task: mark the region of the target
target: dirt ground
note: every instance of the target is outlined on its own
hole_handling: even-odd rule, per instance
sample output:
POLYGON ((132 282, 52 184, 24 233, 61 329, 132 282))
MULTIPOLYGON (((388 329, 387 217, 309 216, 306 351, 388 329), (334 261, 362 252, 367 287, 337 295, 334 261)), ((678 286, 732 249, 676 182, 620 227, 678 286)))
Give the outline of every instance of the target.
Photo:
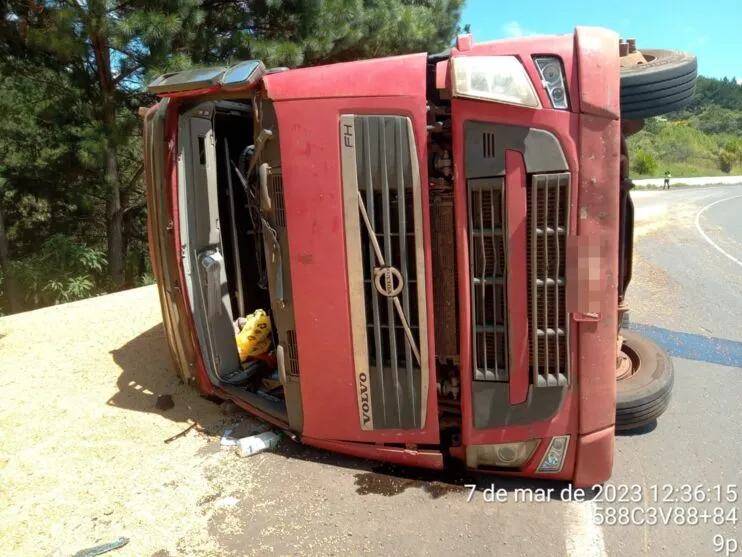
POLYGON ((156 288, 149 287, 0 319, 0 385, 3 397, 0 414, 0 553, 5 556, 68 555, 89 547, 127 537, 130 544, 111 555, 202 555, 219 553, 208 527, 216 513, 238 505, 251 485, 250 469, 263 455, 249 465, 228 449, 219 450, 219 440, 224 424, 235 422, 235 416, 225 417, 217 404, 203 399, 176 379, 164 339, 156 288), (157 410, 157 395, 172 395, 174 407, 168 410, 157 410), (189 427, 194 419, 198 426, 167 445, 163 441, 189 427))

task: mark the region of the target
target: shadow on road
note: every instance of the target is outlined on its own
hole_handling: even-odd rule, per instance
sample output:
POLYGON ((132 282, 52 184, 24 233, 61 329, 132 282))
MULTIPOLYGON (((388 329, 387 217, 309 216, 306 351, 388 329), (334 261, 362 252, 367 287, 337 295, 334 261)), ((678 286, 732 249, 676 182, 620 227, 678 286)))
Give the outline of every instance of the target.
POLYGON ((117 382, 119 391, 106 402, 111 406, 135 411, 155 413, 173 421, 185 423, 194 422, 200 425, 210 425, 222 418, 218 405, 199 396, 196 390, 185 386, 177 376, 170 354, 162 324, 158 324, 111 352, 115 362, 122 370, 117 382), (172 408, 158 404, 158 396, 172 396, 172 408))

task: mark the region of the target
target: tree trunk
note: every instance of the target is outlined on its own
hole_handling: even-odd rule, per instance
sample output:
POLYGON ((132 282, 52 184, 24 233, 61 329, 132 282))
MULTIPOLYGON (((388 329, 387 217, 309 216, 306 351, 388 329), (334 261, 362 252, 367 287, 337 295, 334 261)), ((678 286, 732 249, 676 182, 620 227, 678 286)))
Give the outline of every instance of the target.
POLYGON ((0 267, 2 270, 5 295, 10 313, 16 313, 22 310, 21 306, 20 297, 12 272, 7 239, 5 231, 4 220, 4 215, 0 208, 0 267))
POLYGON ((116 148, 109 144, 106 150, 106 158, 105 181, 107 185, 108 193, 106 216, 107 223, 108 257, 109 274, 115 289, 121 289, 125 282, 125 253, 123 237, 123 214, 121 207, 116 158, 116 148))
POLYGON ((106 216, 107 230, 107 250, 109 274, 113 288, 117 290, 123 288, 125 281, 125 256, 123 238, 123 213, 121 209, 120 189, 117 164, 117 148, 115 135, 116 117, 115 91, 116 87, 112 73, 108 37, 106 33, 104 4, 97 2, 90 4, 91 13, 100 14, 101 20, 97 22, 96 31, 91 35, 101 96, 101 116, 107 132, 107 141, 105 149, 105 165, 104 178, 107 190, 106 216))

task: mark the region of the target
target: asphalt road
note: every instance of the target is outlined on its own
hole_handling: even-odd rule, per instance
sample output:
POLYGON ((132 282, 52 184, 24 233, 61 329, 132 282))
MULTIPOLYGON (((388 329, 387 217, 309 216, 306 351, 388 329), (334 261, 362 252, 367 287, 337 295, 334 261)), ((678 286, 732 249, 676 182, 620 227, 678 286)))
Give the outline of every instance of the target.
POLYGON ((618 489, 589 502, 563 501, 558 495, 565 486, 539 482, 517 482, 496 477, 477 478, 480 488, 469 501, 469 491, 451 484, 452 479, 431 473, 420 478, 301 447, 283 445, 285 459, 266 454, 262 465, 256 460, 246 464, 260 466, 265 481, 254 482, 250 497, 254 503, 234 510, 239 529, 226 535, 217 521, 211 526, 226 550, 274 554, 351 555, 362 553, 404 555, 571 556, 684 556, 725 555, 725 548, 742 554, 742 528, 732 523, 741 505, 725 501, 727 488, 742 497, 742 437, 739 433, 742 356, 742 185, 636 193, 637 224, 633 281, 628 292, 631 326, 654 339, 671 354, 676 374, 674 397, 667 413, 650 430, 617 439, 614 474, 610 484, 618 489), (517 488, 536 494, 555 487, 551 501, 517 501, 517 488), (508 492, 506 502, 486 502, 484 489, 491 484, 508 492), (596 517, 610 521, 608 507, 627 514, 629 524, 600 525, 596 517), (722 502, 709 502, 697 490, 688 503, 682 502, 685 486, 702 486, 707 499, 717 499, 717 484, 722 502), (642 502, 613 501, 615 495, 631 498, 641 491, 642 502), (713 523, 713 513, 723 512, 722 525, 713 523), (712 518, 702 518, 705 510, 712 518))

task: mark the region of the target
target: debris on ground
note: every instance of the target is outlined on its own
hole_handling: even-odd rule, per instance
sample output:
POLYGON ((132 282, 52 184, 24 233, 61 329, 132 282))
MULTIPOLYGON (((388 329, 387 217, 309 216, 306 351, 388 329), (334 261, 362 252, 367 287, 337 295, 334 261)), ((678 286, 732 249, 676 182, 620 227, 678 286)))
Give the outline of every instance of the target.
POLYGON ((182 431, 169 438, 164 441, 167 445, 168 444, 177 439, 184 436, 192 429, 197 425, 193 422, 189 427, 182 431))
POLYGON ((123 547, 129 543, 129 538, 122 537, 117 540, 82 550, 77 552, 73 557, 95 557, 123 547))
POLYGON ((244 457, 253 455, 276 447, 280 439, 280 434, 270 431, 268 431, 263 433, 244 438, 239 439, 237 443, 237 451, 240 456, 244 457))
POLYGON ((230 447, 237 446, 240 440, 246 438, 251 437, 266 432, 270 430, 270 425, 250 416, 246 416, 223 431, 219 444, 223 447, 230 447))

